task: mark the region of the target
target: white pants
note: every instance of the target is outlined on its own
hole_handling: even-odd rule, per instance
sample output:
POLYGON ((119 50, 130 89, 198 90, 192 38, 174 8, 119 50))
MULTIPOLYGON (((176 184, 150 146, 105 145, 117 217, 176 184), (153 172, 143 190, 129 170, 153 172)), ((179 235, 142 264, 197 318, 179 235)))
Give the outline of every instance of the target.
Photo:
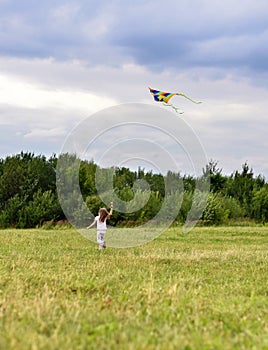
POLYGON ((99 248, 102 249, 107 246, 106 245, 106 244, 104 239, 106 231, 107 230, 98 230, 97 233, 97 243, 99 244, 99 248))

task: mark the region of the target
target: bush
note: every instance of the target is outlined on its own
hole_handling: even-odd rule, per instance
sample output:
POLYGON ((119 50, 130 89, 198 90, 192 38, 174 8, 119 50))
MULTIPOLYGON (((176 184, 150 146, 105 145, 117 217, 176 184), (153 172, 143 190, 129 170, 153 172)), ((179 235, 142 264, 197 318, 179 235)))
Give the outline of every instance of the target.
POLYGON ((203 220, 204 220, 206 224, 212 225, 213 224, 217 225, 222 224, 227 222, 227 220, 229 212, 224 207, 224 200, 222 196, 220 194, 210 193, 208 197, 208 201, 205 209, 203 215, 203 220))
POLYGON ((223 201, 224 210, 228 212, 228 218, 230 219, 234 219, 243 217, 245 215, 245 211, 240 204, 240 202, 236 199, 232 197, 225 197, 224 196, 223 201))

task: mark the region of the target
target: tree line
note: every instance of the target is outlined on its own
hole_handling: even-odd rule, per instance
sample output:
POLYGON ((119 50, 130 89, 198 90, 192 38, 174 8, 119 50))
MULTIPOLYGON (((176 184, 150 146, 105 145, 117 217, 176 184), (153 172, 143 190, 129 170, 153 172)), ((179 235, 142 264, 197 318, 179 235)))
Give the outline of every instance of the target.
POLYGON ((134 226, 155 218, 165 202, 165 210, 162 210, 162 220, 172 217, 176 223, 180 224, 184 223, 193 204, 193 200, 202 202, 203 190, 195 188, 198 180, 209 179, 210 187, 203 213, 200 219, 200 223, 205 225, 224 224, 231 220, 251 220, 263 223, 268 222, 268 185, 263 175, 255 176, 253 171, 247 163, 243 164, 241 170, 236 170, 230 175, 223 175, 216 161, 211 161, 204 167, 202 176, 198 179, 192 176, 169 171, 164 175, 154 173, 140 168, 136 171, 132 171, 126 167, 102 169, 93 161, 81 160, 74 155, 65 154, 58 157, 54 155, 48 158, 43 155, 36 155, 30 152, 23 152, 19 154, 0 159, 0 228, 31 228, 50 223, 54 225, 67 219, 60 203, 58 194, 61 189, 61 181, 69 181, 69 192, 63 199, 64 205, 74 209, 72 215, 77 218, 81 218, 81 225, 89 223, 88 212, 75 206, 77 191, 72 185, 73 177, 71 164, 78 161, 79 167, 79 190, 86 205, 92 214, 97 215, 98 209, 115 196, 118 200, 117 206, 111 219, 111 225, 134 226), (57 162, 66 158, 67 165, 57 184, 57 162))

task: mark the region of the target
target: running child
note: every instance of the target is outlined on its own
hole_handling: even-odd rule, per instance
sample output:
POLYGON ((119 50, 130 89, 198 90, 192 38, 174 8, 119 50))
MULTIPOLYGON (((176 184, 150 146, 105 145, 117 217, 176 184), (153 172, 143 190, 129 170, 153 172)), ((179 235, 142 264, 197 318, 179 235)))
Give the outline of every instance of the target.
POLYGON ((110 209, 109 213, 106 209, 107 208, 100 208, 98 214, 98 216, 96 216, 92 224, 87 227, 87 229, 89 229, 95 225, 97 224, 97 242, 99 245, 99 249, 101 250, 104 248, 106 248, 106 244, 105 240, 104 240, 107 229, 106 222, 111 216, 113 211, 113 202, 111 202, 110 205, 110 209))

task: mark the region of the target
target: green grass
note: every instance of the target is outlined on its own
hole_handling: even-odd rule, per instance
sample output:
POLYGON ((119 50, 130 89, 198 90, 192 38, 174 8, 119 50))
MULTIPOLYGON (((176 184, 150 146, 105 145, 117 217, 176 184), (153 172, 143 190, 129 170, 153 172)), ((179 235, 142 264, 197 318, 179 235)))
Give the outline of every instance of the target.
POLYGON ((0 349, 34 349, 134 349, 181 349, 185 350, 200 349, 240 349, 268 349, 268 227, 222 227, 218 228, 196 228, 187 235, 182 235, 180 229, 172 228, 157 239, 143 246, 125 249, 110 248, 99 253, 96 245, 73 230, 52 231, 38 230, 0 230, 0 349))

